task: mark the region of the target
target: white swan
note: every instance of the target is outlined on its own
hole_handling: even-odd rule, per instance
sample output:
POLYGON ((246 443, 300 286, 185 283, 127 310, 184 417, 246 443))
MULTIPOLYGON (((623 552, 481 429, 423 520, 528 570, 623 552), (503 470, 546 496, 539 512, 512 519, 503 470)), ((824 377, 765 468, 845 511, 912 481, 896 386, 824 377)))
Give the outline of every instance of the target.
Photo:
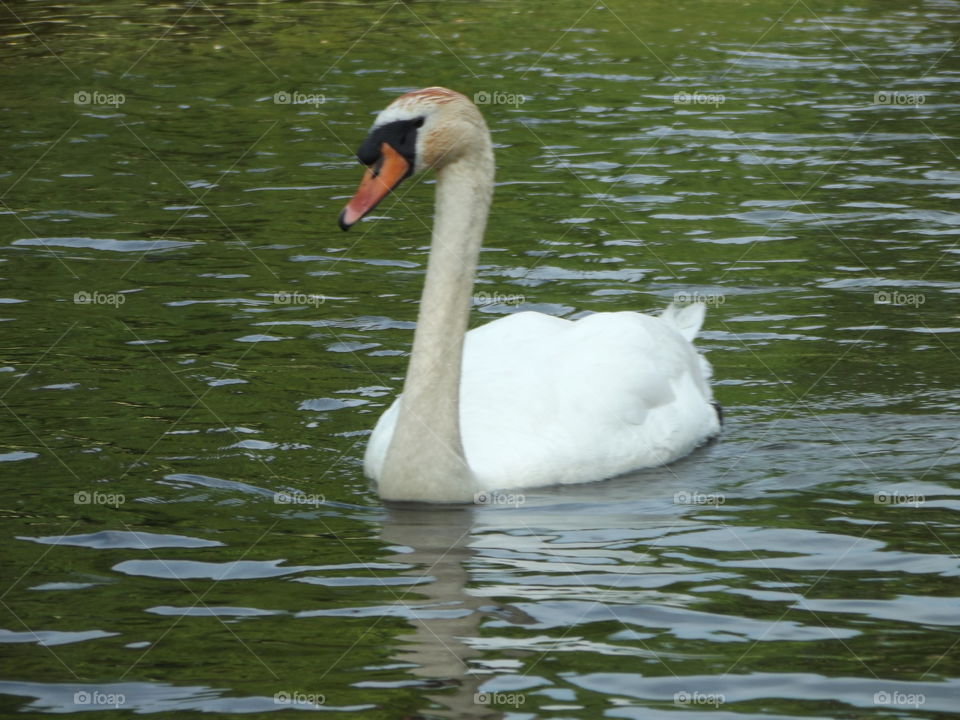
POLYGON ((402 395, 381 416, 369 440, 364 465, 384 500, 466 502, 485 491, 598 480, 677 460, 720 431, 720 415, 708 383, 710 366, 691 344, 704 319, 704 305, 669 306, 659 318, 633 312, 598 313, 573 321, 533 312, 517 312, 467 332, 474 276, 493 189, 494 163, 489 131, 479 110, 465 96, 445 88, 433 87, 402 95, 380 113, 356 156, 368 167, 358 191, 340 215, 340 227, 348 230, 406 177, 431 168, 437 171, 436 202, 431 248, 410 361, 402 395))

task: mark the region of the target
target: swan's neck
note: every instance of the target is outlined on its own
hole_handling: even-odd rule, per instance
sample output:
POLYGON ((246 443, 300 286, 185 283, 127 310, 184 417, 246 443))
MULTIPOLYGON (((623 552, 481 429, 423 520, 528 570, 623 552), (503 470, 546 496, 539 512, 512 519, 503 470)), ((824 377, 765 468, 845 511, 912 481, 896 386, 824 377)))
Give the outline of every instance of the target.
POLYGON ((397 420, 379 483, 379 493, 384 499, 448 502, 470 501, 478 488, 465 458, 460 429, 459 401, 463 348, 472 302, 473 282, 493 189, 493 156, 488 139, 479 153, 468 155, 438 171, 436 210, 430 253, 410 360, 397 420))

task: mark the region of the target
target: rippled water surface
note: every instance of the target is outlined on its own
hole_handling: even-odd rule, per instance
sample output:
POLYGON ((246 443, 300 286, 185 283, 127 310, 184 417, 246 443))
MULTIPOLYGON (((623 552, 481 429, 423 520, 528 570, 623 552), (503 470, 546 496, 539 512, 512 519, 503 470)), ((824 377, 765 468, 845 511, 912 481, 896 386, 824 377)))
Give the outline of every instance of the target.
POLYGON ((952 1, 650 2, 553 0, 527 3, 14 3, 1 8, 0 328, 0 451, 4 561, 0 609, 0 708, 5 715, 265 716, 287 710, 368 717, 526 718, 801 717, 945 717, 960 699, 960 451, 958 447, 960 200, 960 4, 952 1), (451 509, 383 506, 360 472, 365 438, 402 383, 426 256, 433 182, 410 183, 348 235, 336 228, 336 216, 360 179, 353 152, 377 111, 401 91, 432 84, 449 85, 481 100, 498 152, 498 188, 477 284, 473 325, 524 308, 571 318, 593 310, 657 310, 679 295, 710 304, 700 346, 711 359, 727 422, 723 438, 673 466, 591 485, 532 491, 503 504, 451 509))

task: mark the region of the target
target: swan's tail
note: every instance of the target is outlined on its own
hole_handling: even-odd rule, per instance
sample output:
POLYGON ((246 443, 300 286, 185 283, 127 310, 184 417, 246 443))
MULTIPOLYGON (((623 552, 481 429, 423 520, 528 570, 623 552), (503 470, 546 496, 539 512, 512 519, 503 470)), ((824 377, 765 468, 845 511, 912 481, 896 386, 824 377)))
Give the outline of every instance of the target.
POLYGON ((692 342, 700 330, 704 321, 706 308, 704 303, 697 302, 683 306, 673 303, 665 309, 660 317, 662 321, 674 328, 688 341, 692 342))

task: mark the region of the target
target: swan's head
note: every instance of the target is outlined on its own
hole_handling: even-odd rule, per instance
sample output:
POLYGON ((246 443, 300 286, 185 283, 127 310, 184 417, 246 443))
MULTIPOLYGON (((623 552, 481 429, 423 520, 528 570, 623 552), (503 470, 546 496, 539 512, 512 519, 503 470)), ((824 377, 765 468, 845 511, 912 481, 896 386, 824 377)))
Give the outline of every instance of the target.
POLYGON ((375 208, 378 203, 407 177, 429 169, 437 170, 489 148, 489 135, 482 115, 473 103, 464 95, 442 87, 431 87, 404 94, 395 100, 378 115, 366 138, 357 152, 357 157, 367 168, 357 192, 340 214, 339 222, 341 229, 346 230, 375 208))

